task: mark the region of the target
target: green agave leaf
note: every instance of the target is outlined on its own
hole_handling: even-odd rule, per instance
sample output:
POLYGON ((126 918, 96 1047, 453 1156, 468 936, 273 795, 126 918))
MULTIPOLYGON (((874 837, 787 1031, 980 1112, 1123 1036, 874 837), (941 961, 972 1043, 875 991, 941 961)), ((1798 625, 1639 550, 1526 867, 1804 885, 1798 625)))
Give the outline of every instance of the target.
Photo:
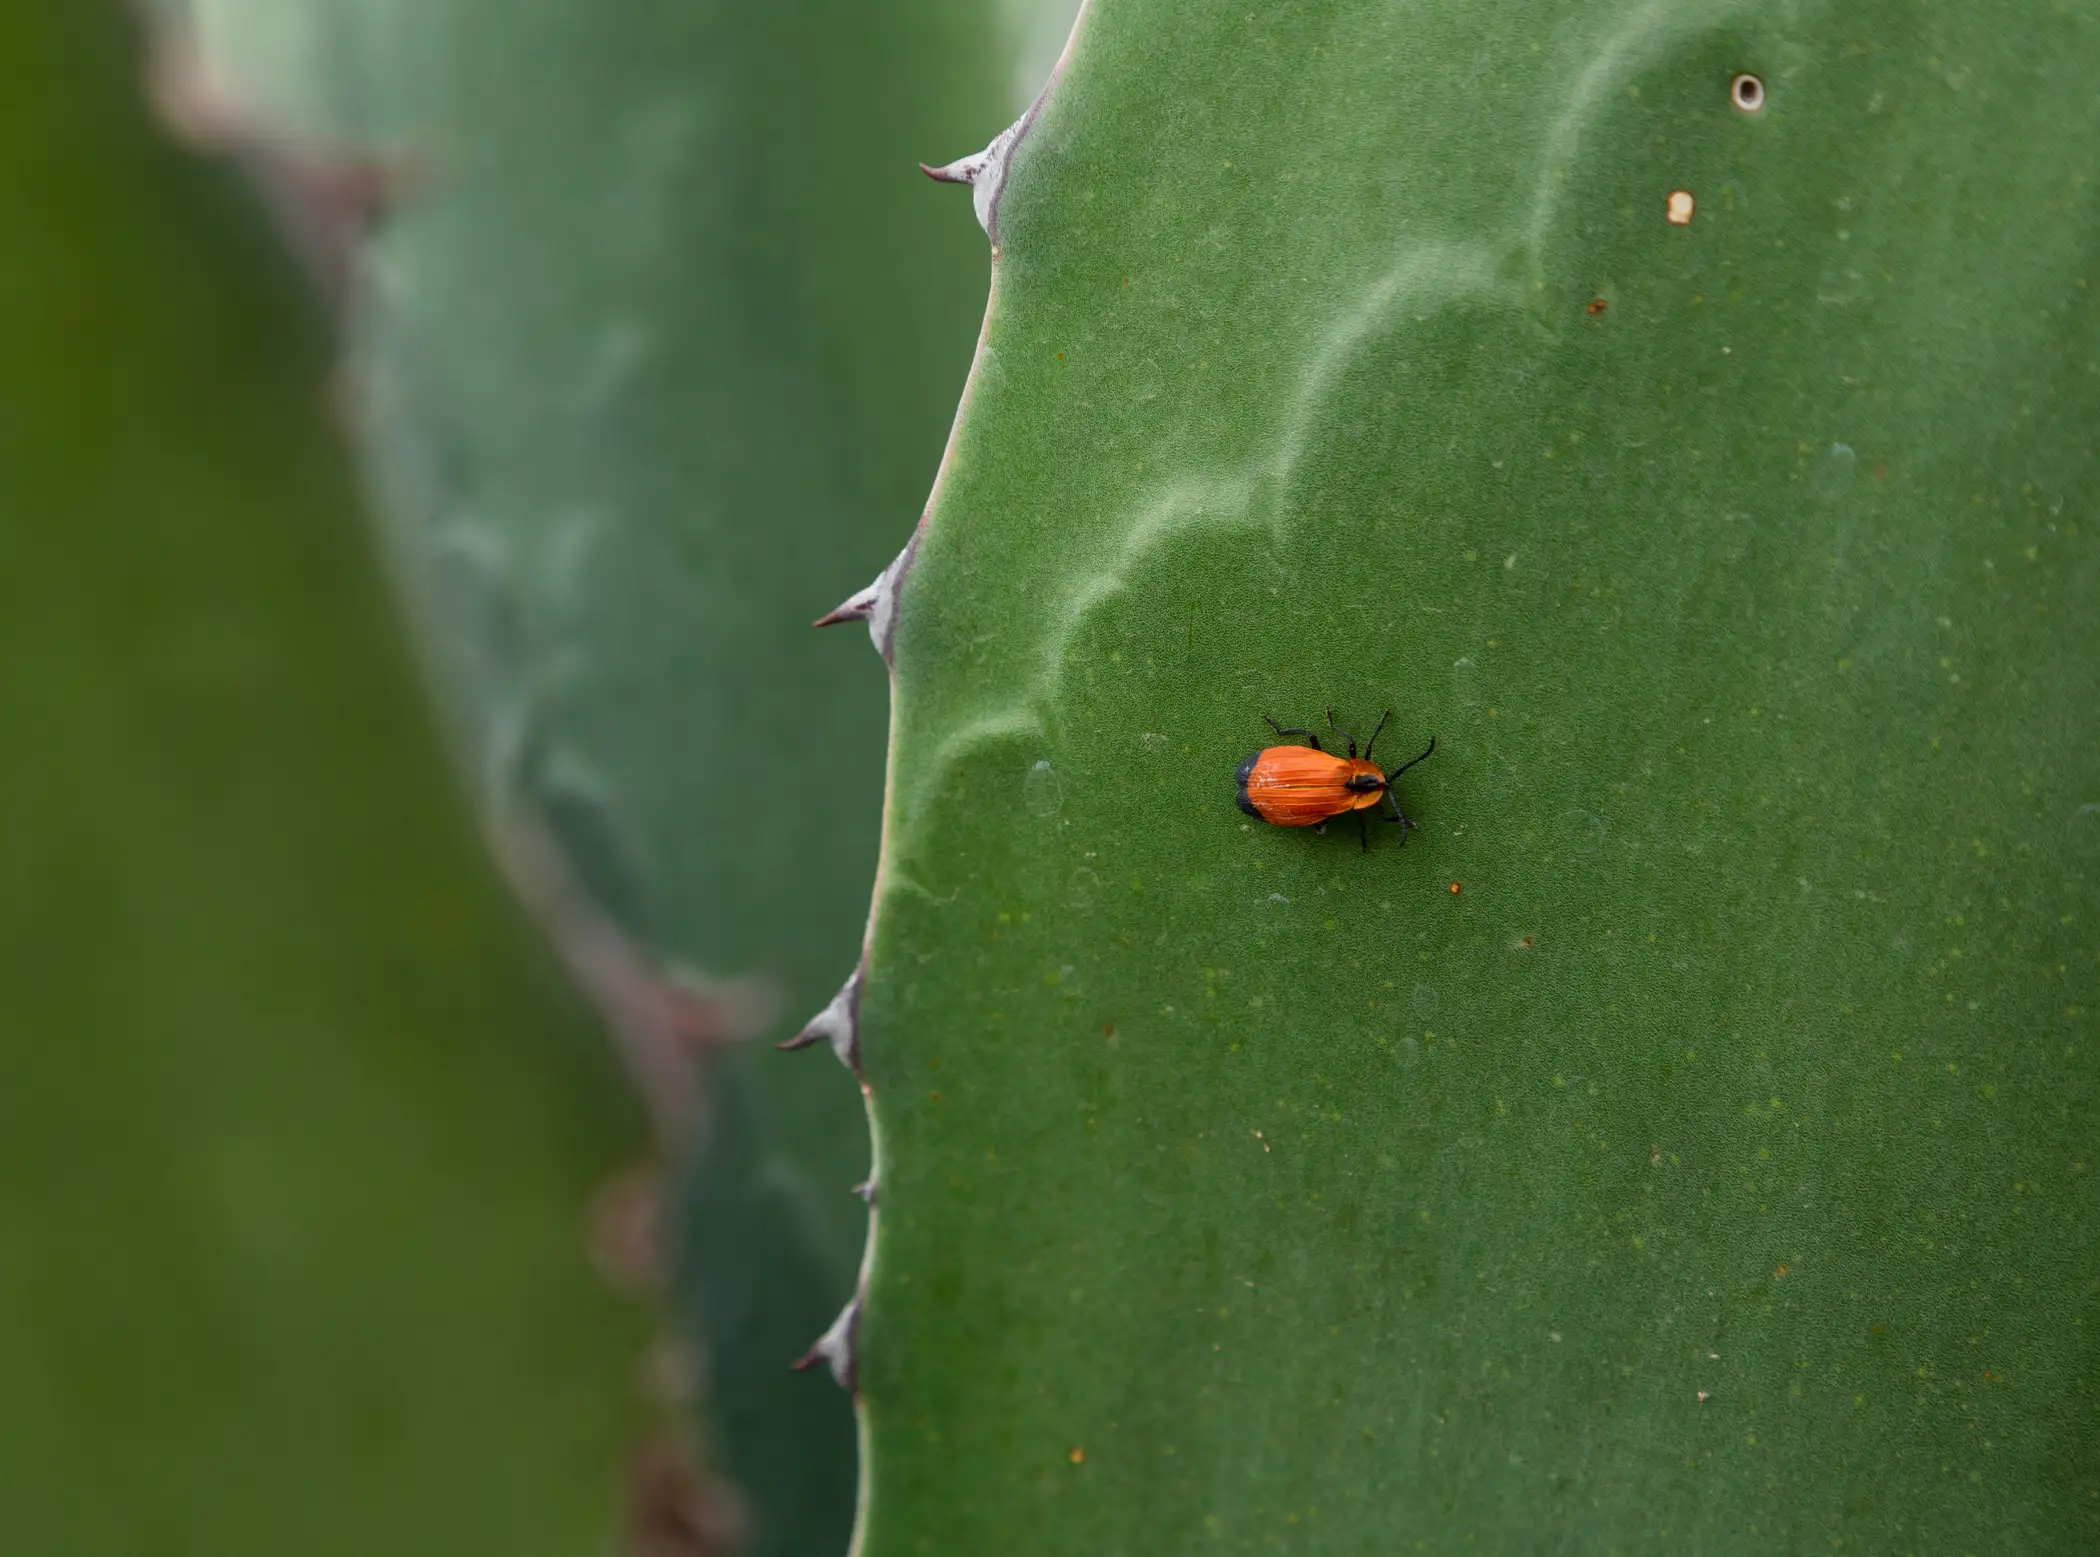
POLYGON ((117 7, 43 3, 0 8, 0 503, 7 555, 0 573, 0 801, 8 820, 0 914, 0 1376, 0 1547, 18 1553, 269 1557, 441 1552, 460 1557, 569 1557, 608 1546, 619 1463, 638 1424, 632 1382, 647 1326, 591 1273, 578 1238, 586 1196, 642 1132, 615 1070, 490 873, 409 676, 326 409, 321 325, 244 190, 164 143, 140 105, 134 33, 117 7))
POLYGON ((1097 0, 1041 110, 979 180, 994 229, 995 292, 967 397, 895 616, 893 785, 856 1040, 877 1129, 881 1206, 855 1352, 869 1456, 864 1552, 2088 1551, 2100 1537, 2100 1150, 2094 1116, 2100 969, 2100 319, 2092 293, 2100 215, 2100 14, 2070 6, 1480 4, 1450 8, 1097 0), (1380 755, 1438 750, 1399 784, 1414 836, 1272 829, 1233 807, 1235 765, 1328 705, 1360 731, 1394 707, 1380 755))
POLYGON ((753 1553, 840 1550, 853 1522, 855 1448, 849 1403, 819 1381, 787 1373, 853 1289, 865 1237, 866 1134, 850 1079, 773 1054, 779 1016, 823 1001, 858 948, 877 843, 883 714, 880 668, 807 623, 887 565, 923 501, 981 314, 983 264, 977 233, 913 167, 930 149, 982 136, 1012 115, 1014 90, 1071 4, 917 0, 901 6, 609 3, 593 0, 196 0, 190 14, 201 64, 176 80, 177 103, 289 180, 323 239, 346 228, 351 400, 384 518, 487 806, 517 876, 626 1040, 683 1170, 680 1265, 721 1459, 749 1503, 753 1553), (694 1049, 711 1056, 704 1117, 690 1117, 694 1049), (379 219, 360 234, 360 199, 379 219))

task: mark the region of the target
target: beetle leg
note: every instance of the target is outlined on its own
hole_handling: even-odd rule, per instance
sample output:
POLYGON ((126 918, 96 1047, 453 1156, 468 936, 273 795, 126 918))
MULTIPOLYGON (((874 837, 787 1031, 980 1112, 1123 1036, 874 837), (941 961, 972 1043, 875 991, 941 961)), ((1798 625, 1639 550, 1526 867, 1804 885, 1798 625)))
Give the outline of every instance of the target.
POLYGON ((1364 810, 1359 809, 1357 813, 1359 820, 1361 852, 1368 854, 1369 838, 1368 818, 1364 810))
POLYGON ((1348 741, 1348 756, 1353 759, 1357 756, 1358 748, 1358 742, 1354 736, 1336 724, 1332 707, 1325 709, 1327 722, 1331 730, 1344 736, 1348 741))
POLYGON ((1328 824, 1328 820, 1324 819, 1313 826, 1316 834, 1324 836, 1327 830, 1328 824))
POLYGON ((1404 817, 1391 790, 1388 788, 1385 792, 1383 797, 1391 811, 1390 820, 1399 821, 1404 821, 1404 817))
POLYGON ((1372 757, 1372 750, 1379 735, 1385 727, 1393 712, 1389 706, 1382 715, 1377 725, 1374 729, 1372 737, 1365 743, 1363 755, 1364 760, 1368 762, 1372 757))
POLYGON ((1280 738, 1294 735, 1305 737, 1314 751, 1323 751, 1317 734, 1307 729, 1281 727, 1272 717, 1263 716, 1280 738))

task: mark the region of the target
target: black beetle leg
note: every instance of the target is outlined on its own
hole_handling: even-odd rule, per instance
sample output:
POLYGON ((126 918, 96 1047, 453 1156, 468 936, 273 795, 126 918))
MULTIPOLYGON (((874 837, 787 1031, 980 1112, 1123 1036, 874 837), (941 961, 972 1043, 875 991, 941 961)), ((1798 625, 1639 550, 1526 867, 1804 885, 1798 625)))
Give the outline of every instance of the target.
POLYGON ((1279 737, 1303 736, 1315 751, 1323 751, 1318 735, 1307 729, 1282 727, 1271 717, 1264 715, 1264 719, 1279 737))
POLYGON ((1328 727, 1348 740, 1348 756, 1353 759, 1357 756, 1358 748, 1358 741, 1351 733, 1338 726, 1335 722, 1333 709, 1330 705, 1325 711, 1328 727))

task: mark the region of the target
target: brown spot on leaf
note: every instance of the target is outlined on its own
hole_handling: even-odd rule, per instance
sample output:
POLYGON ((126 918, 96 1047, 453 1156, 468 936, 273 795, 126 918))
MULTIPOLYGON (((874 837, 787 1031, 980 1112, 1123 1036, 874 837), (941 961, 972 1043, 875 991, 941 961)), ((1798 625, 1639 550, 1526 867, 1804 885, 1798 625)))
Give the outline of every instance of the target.
POLYGON ((628 1473, 626 1524, 619 1550, 622 1557, 725 1557, 743 1547, 746 1521, 736 1496, 723 1482, 704 1473, 688 1450, 666 1437, 647 1443, 635 1456, 628 1473))
POLYGON ((667 1280, 668 1260, 664 1230, 664 1184, 661 1166, 653 1161, 627 1169, 604 1181, 593 1194, 586 1216, 586 1239, 593 1266, 603 1280, 614 1290, 634 1297, 662 1292, 667 1280))

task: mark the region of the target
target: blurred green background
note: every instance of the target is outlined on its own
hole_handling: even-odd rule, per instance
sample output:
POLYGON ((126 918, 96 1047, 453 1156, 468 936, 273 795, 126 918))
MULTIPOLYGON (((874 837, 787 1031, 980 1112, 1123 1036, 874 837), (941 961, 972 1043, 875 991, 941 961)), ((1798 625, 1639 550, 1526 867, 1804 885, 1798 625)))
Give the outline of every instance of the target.
POLYGON ((644 1129, 597 1032, 493 877, 418 693, 328 411, 332 353, 308 291, 237 173, 171 149, 141 106, 139 36, 115 5, 36 0, 0 9, 0 687, 6 824, 0 1091, 0 1551, 45 1554, 589 1553, 612 1549, 621 1462, 645 1431, 640 1375, 651 1317, 608 1292, 586 1258, 585 1210, 594 1186, 645 1147, 644 1129))

